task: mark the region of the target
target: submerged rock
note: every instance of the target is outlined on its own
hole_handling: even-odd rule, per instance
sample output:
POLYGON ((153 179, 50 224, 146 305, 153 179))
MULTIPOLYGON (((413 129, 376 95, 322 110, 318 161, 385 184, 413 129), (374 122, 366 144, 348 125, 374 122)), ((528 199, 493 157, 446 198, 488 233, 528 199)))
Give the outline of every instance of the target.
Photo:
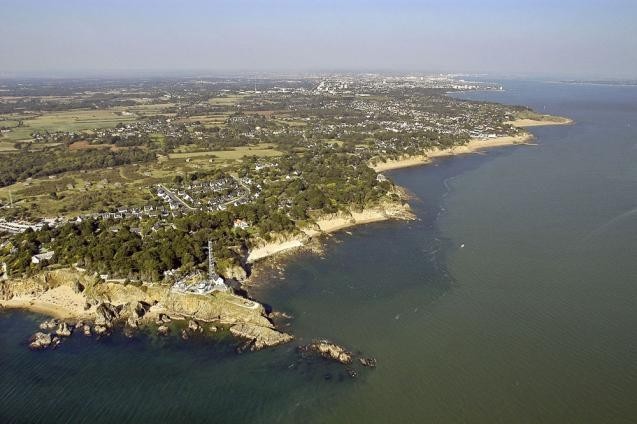
POLYGON ((83 334, 86 336, 91 336, 91 329, 90 325, 86 324, 84 324, 82 328, 83 330, 83 334))
POLYGON ((61 343, 61 338, 56 336, 53 336, 51 342, 51 347, 53 348, 57 348, 61 343))
POLYGON ((168 335, 169 331, 170 331, 169 327, 165 326, 166 325, 162 325, 157 328, 157 330, 158 334, 163 336, 168 335))
POLYGON ((44 349, 50 346, 52 342, 52 338, 50 334, 46 333, 38 332, 32 336, 29 346, 32 349, 44 349))
POLYGON ((123 329, 123 333, 125 337, 130 338, 134 337, 135 333, 134 328, 128 327, 130 326, 125 326, 123 329))
POLYGON ((360 359, 359 357, 359 361, 363 366, 372 368, 376 367, 377 362, 375 358, 370 357, 370 358, 361 357, 360 359))
POLYGON ((218 329, 215 325, 211 325, 209 328, 209 331, 214 333, 215 332, 219 331, 218 330, 218 329))
POLYGON ((250 342, 250 350, 259 350, 267 347, 274 346, 291 341, 294 338, 288 334, 280 332, 272 328, 246 323, 239 323, 230 327, 230 332, 235 336, 246 339, 250 342))
POLYGON ((269 318, 274 319, 279 319, 284 320, 282 319, 288 320, 293 319, 293 316, 284 312, 278 311, 273 311, 269 313, 269 318))

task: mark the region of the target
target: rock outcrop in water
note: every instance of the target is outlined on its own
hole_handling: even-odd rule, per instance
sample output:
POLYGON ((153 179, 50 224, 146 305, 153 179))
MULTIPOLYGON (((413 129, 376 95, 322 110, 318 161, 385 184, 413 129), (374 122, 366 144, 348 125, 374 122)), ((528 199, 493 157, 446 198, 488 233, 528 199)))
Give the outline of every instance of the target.
POLYGON ((267 347, 274 346, 288 342, 294 338, 291 335, 277 331, 273 328, 247 323, 239 323, 230 327, 230 331, 234 336, 249 340, 249 350, 259 350, 267 347))
POLYGON ((42 322, 39 326, 40 329, 45 330, 52 330, 56 328, 60 322, 56 319, 49 319, 51 320, 46 320, 42 322))
POLYGON ((352 363, 352 354, 340 346, 325 340, 320 340, 298 348, 301 353, 317 353, 322 357, 328 359, 347 365, 352 363))
POLYGON ((41 332, 37 332, 32 336, 29 346, 30 348, 36 350, 40 349, 44 349, 50 346, 52 342, 52 338, 50 334, 41 332))
POLYGON ((377 364, 376 359, 371 357, 365 357, 359 354, 354 354, 347 350, 343 347, 326 340, 318 340, 309 344, 300 346, 297 349, 300 354, 302 359, 307 359, 313 356, 336 362, 347 366, 347 372, 350 377, 356 377, 358 372, 355 368, 356 362, 364 367, 375 368, 377 364), (358 361, 354 362, 357 357, 358 361))
POLYGON ((56 335, 60 337, 67 337, 71 336, 71 330, 67 324, 66 322, 63 322, 58 325, 56 332, 56 335))

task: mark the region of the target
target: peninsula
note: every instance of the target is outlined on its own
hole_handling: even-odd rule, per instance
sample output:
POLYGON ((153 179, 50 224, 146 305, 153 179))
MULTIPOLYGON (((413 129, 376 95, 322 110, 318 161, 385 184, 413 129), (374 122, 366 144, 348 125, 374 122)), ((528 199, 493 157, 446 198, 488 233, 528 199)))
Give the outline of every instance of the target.
MULTIPOLYGON (((291 336, 274 328, 271 312, 247 296, 242 286, 262 259, 303 246, 323 235, 356 225, 391 219, 413 219, 405 192, 381 172, 396 168, 426 164, 436 157, 471 153, 486 148, 529 143, 532 138, 525 126, 569 124, 568 118, 540 115, 525 107, 459 100, 446 94, 458 90, 500 90, 500 86, 422 75, 364 75, 324 75, 300 78, 262 78, 256 88, 253 80, 220 78, 141 81, 12 81, 1 84, 0 112, 0 305, 9 308, 24 308, 60 318, 90 334, 111 332, 117 323, 127 330, 155 324, 162 333, 169 332, 168 321, 190 321, 182 336, 208 325, 216 331, 227 331, 247 341, 251 350, 291 341, 291 336), (184 281, 209 271, 227 290, 184 291, 184 281)), ((201 287, 217 287, 203 282, 201 287)))

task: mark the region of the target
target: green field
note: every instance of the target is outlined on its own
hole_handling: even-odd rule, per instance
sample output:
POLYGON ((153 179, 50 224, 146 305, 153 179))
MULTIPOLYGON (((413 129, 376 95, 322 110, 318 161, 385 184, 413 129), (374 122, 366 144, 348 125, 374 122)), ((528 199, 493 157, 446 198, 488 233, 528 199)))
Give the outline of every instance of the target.
POLYGON ((243 158, 247 156, 267 157, 280 156, 283 152, 270 148, 266 148, 242 147, 238 147, 232 150, 221 150, 197 152, 191 152, 171 153, 168 155, 170 159, 183 159, 192 158, 213 157, 222 160, 235 160, 243 158))
POLYGON ((234 105, 239 102, 243 98, 247 96, 243 94, 237 94, 235 95, 228 95, 220 97, 215 97, 208 100, 208 103, 212 105, 220 105, 229 106, 234 105))
POLYGON ((23 121, 23 126, 13 128, 10 133, 4 135, 2 140, 11 141, 30 140, 32 131, 78 131, 94 129, 114 127, 119 123, 133 122, 138 119, 136 115, 123 116, 114 110, 76 110, 70 111, 47 113, 31 118, 25 118, 23 121))
POLYGON ((16 150, 14 146, 14 143, 9 141, 0 141, 0 153, 5 152, 17 151, 16 150))

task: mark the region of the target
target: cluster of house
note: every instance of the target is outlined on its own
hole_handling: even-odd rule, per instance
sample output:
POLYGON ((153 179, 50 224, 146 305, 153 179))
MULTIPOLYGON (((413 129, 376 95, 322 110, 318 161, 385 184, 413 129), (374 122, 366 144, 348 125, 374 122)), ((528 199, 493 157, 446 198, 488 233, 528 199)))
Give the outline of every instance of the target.
POLYGON ((117 220, 122 219, 142 219, 143 217, 156 218, 167 218, 171 216, 177 216, 178 214, 163 207, 156 207, 151 205, 147 205, 142 208, 138 208, 134 207, 130 208, 119 208, 115 211, 111 212, 101 212, 79 217, 75 220, 80 223, 84 218, 103 219, 113 219, 117 220))
POLYGON ((43 228, 46 223, 48 222, 44 221, 40 222, 34 224, 20 221, 7 221, 3 219, 0 219, 0 231, 4 231, 13 234, 17 234, 22 233, 30 229, 37 231, 43 228))
MULTIPOLYGON (((134 141, 145 136, 149 137, 155 134, 161 134, 167 137, 179 138, 190 135, 188 128, 182 125, 177 125, 169 118, 158 118, 154 119, 148 119, 122 124, 112 128, 107 128, 97 129, 90 132, 84 132, 80 133, 69 131, 50 132, 46 131, 36 131, 31 134, 35 142, 62 142, 79 139, 96 144, 108 143, 116 137, 121 140, 128 141, 134 141)), ((121 115, 126 116, 134 115, 133 113, 124 111, 121 115)))
POLYGON ((323 78, 314 90, 314 94, 350 94, 363 95, 371 92, 376 93, 390 90, 401 89, 411 90, 424 88, 431 89, 460 90, 464 91, 475 90, 502 90, 502 86, 493 84, 467 81, 453 74, 418 75, 391 76, 376 74, 366 74, 364 75, 339 75, 323 78))
POLYGON ((167 204, 171 211, 180 210, 184 211, 203 210, 207 211, 224 210, 227 206, 232 205, 236 206, 246 203, 260 195, 257 190, 253 195, 250 186, 253 182, 248 178, 236 179, 229 177, 224 177, 219 179, 211 181, 196 181, 172 190, 161 184, 156 186, 156 190, 157 196, 167 204))

